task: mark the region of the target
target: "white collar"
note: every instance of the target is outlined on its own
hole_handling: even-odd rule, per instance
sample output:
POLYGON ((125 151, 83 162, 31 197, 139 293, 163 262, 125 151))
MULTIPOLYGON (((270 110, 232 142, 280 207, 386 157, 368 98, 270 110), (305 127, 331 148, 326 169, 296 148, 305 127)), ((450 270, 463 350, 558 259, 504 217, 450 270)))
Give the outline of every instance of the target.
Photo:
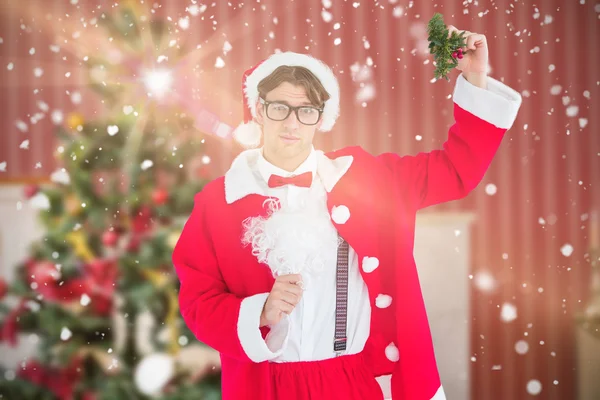
MULTIPOLYGON (((246 150, 239 154, 234 160, 230 168, 225 175, 224 180, 226 201, 229 205, 251 194, 256 194, 267 196, 266 191, 266 184, 259 179, 264 177, 263 171, 257 176, 254 172, 259 170, 259 159, 264 157, 261 156, 262 149, 254 149, 246 150)), ((326 156, 323 151, 313 149, 308 159, 293 173, 295 174, 303 167, 303 172, 310 171, 316 163, 316 172, 323 184, 327 192, 330 192, 341 178, 348 171, 354 159, 351 155, 339 157, 335 159, 331 159, 326 156)), ((291 175, 288 171, 283 171, 288 175, 281 175, 283 176, 291 175)), ((271 174, 268 172, 265 182, 271 174)), ((271 168, 278 168, 272 165, 271 168)))

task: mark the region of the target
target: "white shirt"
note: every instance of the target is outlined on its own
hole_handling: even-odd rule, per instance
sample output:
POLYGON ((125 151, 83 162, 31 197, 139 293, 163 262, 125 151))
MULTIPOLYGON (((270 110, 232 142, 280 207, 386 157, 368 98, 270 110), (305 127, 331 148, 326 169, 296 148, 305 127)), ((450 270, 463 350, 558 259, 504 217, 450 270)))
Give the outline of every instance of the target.
MULTIPOLYGON (((274 326, 266 338, 266 343, 271 351, 280 353, 281 347, 285 346, 282 353, 268 361, 275 362, 312 361, 332 358, 337 355, 333 350, 335 327, 336 289, 336 261, 331 264, 325 268, 320 279, 311 281, 306 287, 301 299, 291 314, 274 326)), ((356 354, 362 351, 369 336, 371 310, 367 288, 359 271, 358 258, 354 250, 349 246, 347 337, 346 350, 341 354, 356 354)), ((323 185, 317 173, 317 158, 314 147, 307 159, 292 173, 279 168, 268 162, 262 155, 262 148, 257 163, 257 176, 267 182, 272 174, 287 177, 307 172, 313 172, 313 185, 323 185)), ((267 188, 267 194, 289 204, 294 204, 301 195, 305 195, 311 189, 292 185, 285 185, 275 188, 267 188)), ((331 252, 337 254, 337 249, 332 247, 331 252)), ((327 208, 325 198, 322 207, 327 208)), ((332 259, 337 260, 335 255, 332 259)))

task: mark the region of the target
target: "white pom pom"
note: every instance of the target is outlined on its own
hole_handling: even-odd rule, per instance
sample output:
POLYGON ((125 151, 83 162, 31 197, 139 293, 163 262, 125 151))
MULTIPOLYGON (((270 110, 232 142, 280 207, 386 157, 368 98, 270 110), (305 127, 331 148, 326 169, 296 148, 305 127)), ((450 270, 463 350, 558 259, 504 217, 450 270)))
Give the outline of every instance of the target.
POLYGON ((348 220, 350 216, 350 212, 347 206, 343 205, 339 205, 341 206, 334 206, 332 209, 331 215, 333 220, 336 224, 344 224, 348 220))
POLYGON ((159 394, 173 376, 175 371, 175 365, 174 360, 170 355, 157 353, 144 357, 137 366, 134 377, 135 383, 140 392, 146 395, 151 396, 159 394))
POLYGON ((399 351, 398 349, 392 341, 385 349, 385 354, 389 361, 396 362, 399 360, 399 351))
POLYGON ((249 122, 240 124, 233 132, 233 136, 235 140, 239 143, 245 148, 255 148, 259 146, 262 133, 261 127, 254 121, 249 122))
POLYGON ((390 306, 392 302, 392 297, 388 295, 383 294, 379 294, 375 300, 376 306, 378 308, 382 309, 386 308, 390 306))
POLYGON ((369 273, 373 272, 379 265, 379 261, 378 258, 365 256, 363 259, 362 263, 362 267, 364 271, 364 272, 369 273))

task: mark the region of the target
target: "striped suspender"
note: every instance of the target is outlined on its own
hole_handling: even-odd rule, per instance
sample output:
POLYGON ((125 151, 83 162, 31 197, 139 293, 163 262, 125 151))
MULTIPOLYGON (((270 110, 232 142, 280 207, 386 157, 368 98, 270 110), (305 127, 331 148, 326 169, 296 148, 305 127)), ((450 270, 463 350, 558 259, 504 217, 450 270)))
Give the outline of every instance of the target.
POLYGON ((348 252, 349 246, 347 242, 342 239, 342 242, 338 248, 337 257, 336 280, 336 317, 335 326, 334 349, 338 356, 346 349, 347 341, 346 331, 347 319, 348 289, 348 252))

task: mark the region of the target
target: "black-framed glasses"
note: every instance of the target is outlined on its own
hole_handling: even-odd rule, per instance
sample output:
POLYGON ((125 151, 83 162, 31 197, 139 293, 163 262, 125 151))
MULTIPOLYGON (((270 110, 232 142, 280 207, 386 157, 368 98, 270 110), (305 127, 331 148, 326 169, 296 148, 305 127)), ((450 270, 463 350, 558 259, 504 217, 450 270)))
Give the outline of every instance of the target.
POLYGON ((266 114, 268 118, 274 121, 282 121, 288 118, 292 111, 294 111, 299 122, 305 125, 313 125, 317 124, 321 116, 323 109, 312 106, 303 106, 293 107, 284 103, 267 101, 260 97, 260 102, 265 106, 266 114))

